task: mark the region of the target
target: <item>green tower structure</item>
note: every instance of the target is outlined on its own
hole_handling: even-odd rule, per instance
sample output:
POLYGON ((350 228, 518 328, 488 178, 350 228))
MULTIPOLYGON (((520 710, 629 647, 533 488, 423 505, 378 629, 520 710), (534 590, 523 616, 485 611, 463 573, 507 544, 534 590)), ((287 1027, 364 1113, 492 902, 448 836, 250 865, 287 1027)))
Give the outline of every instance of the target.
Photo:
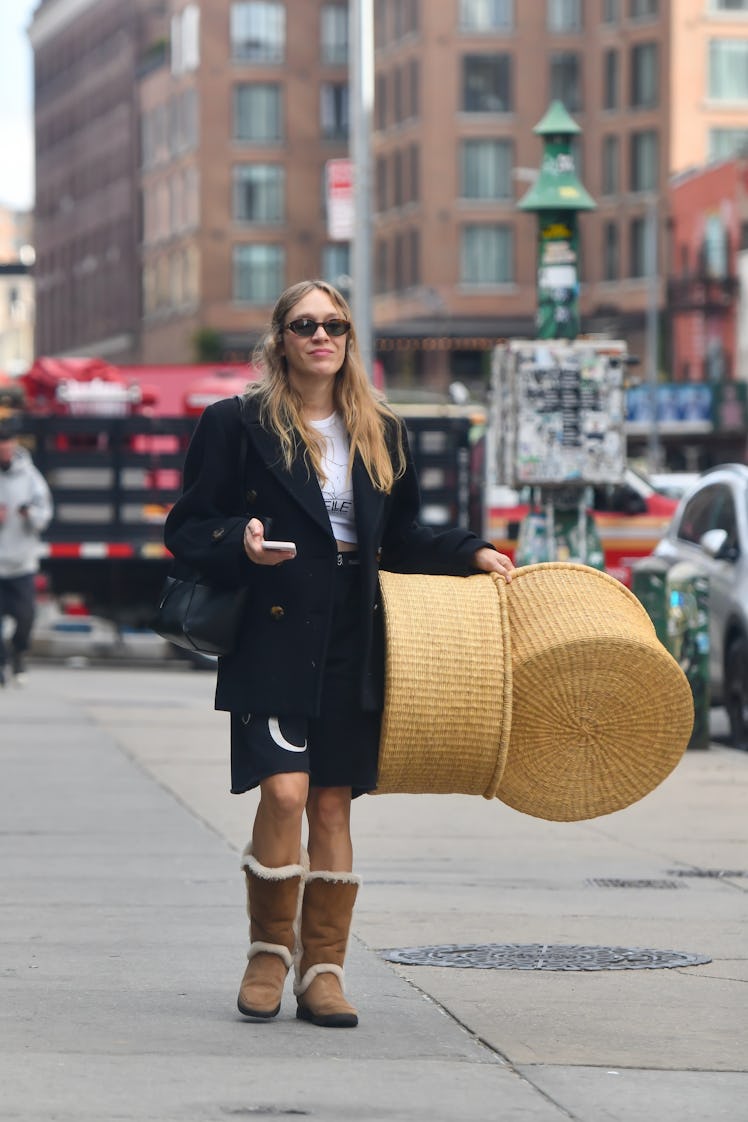
POLYGON ((579 334, 579 275, 578 212, 596 209, 596 204, 577 177, 574 159, 571 149, 572 138, 582 131, 559 100, 554 100, 533 132, 543 137, 544 147, 543 161, 536 181, 518 204, 519 209, 538 213, 538 290, 537 337, 541 339, 575 339, 579 334))

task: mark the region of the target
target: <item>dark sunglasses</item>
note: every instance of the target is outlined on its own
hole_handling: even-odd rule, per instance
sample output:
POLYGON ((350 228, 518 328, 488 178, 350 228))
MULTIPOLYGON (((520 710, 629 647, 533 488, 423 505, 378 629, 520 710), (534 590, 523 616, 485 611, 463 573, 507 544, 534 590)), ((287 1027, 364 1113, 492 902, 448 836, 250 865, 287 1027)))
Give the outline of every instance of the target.
POLYGON ((347 334, 351 328, 351 323, 342 319, 332 319, 325 321, 317 321, 304 317, 294 320, 286 325, 286 329, 301 337, 306 338, 312 337, 319 327, 323 328, 329 337, 337 337, 347 334))

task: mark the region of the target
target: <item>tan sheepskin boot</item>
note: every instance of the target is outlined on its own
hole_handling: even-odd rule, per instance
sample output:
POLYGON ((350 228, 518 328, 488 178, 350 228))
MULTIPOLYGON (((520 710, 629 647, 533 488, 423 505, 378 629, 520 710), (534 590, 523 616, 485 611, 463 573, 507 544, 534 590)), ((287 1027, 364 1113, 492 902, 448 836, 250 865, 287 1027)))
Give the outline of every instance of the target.
POLYGON ((262 1019, 270 1019, 279 1013, 284 984, 298 947, 299 914, 304 883, 305 869, 303 864, 294 864, 273 868, 264 866, 252 855, 250 844, 242 855, 242 866, 245 872, 247 892, 247 910, 250 921, 250 943, 247 966, 242 981, 237 1002, 239 1011, 245 1016, 262 1019))
POLYGON ((315 871, 308 874, 305 883, 301 917, 301 953, 297 957, 294 990, 297 997, 297 1018, 325 1027, 355 1027, 358 1023, 357 1011, 345 999, 343 989, 343 967, 354 906, 361 878, 353 874, 315 871))

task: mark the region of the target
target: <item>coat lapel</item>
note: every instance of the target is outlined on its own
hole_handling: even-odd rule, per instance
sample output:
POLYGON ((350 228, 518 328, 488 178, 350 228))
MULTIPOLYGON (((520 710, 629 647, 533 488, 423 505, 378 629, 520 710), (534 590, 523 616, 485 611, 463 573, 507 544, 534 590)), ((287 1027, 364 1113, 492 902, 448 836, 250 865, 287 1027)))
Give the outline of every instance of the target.
POLYGON ((357 454, 354 459, 352 478, 356 525, 360 552, 367 556, 374 556, 379 548, 381 537, 381 522, 383 517, 385 496, 374 488, 360 456, 357 454))

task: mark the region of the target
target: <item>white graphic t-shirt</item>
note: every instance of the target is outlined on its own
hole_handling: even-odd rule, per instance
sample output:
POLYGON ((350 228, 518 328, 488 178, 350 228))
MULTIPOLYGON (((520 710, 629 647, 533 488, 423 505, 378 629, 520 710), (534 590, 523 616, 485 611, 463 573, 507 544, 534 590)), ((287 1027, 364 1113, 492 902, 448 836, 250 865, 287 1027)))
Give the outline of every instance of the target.
POLYGON ((337 412, 329 417, 311 423, 324 439, 323 468, 324 478, 319 480, 334 535, 338 541, 356 544, 357 540, 355 522, 352 484, 348 474, 349 439, 341 418, 337 412))

